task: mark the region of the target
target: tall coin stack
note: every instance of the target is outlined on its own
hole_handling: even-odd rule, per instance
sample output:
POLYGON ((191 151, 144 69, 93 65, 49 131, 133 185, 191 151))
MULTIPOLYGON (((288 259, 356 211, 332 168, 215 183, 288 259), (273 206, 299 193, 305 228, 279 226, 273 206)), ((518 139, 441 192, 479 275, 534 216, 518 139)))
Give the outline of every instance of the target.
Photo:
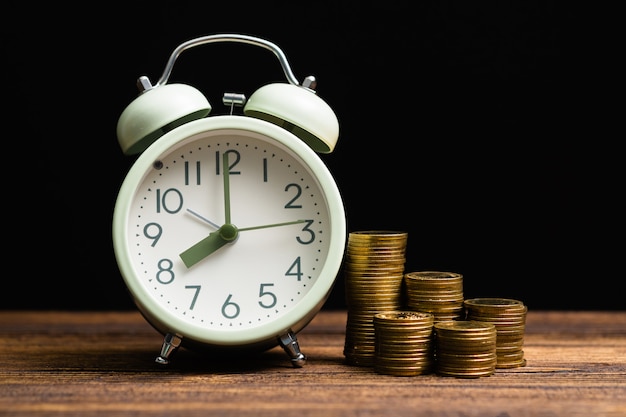
POLYGON ((463 278, 462 274, 453 272, 437 271, 418 271, 405 273, 404 277, 406 286, 407 306, 409 310, 424 312, 434 314, 435 322, 453 320, 463 320, 465 312, 464 307, 463 278))
POLYGON ((408 232, 373 230, 371 231, 358 231, 349 233, 344 261, 344 270, 347 312, 346 334, 344 348, 344 355, 348 364, 360 366, 374 366, 375 348, 375 333, 373 318, 375 314, 400 310, 403 304, 402 287, 408 232))
POLYGON ((377 373, 398 376, 413 376, 430 373, 434 367, 434 351, 433 330, 434 318, 432 314, 409 311, 394 311, 392 312, 375 314, 373 318, 376 339, 374 369, 377 373))
POLYGON ((494 375, 497 363, 496 344, 497 334, 495 326, 489 323, 474 321, 462 321, 454 320, 434 323, 436 374, 443 376, 449 376, 461 378, 475 378, 494 375))
POLYGON ((497 341, 496 345, 497 361, 496 368, 511 368, 525 366, 526 362, 524 355, 523 348, 527 308, 521 301, 504 298, 473 298, 464 301, 466 312, 466 320, 475 320, 490 323, 494 325, 497 331, 497 341))

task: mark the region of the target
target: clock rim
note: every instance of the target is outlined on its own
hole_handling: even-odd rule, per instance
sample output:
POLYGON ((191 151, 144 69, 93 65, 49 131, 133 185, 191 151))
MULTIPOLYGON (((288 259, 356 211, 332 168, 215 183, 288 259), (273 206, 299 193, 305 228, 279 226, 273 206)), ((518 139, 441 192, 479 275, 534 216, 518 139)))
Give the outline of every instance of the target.
POLYGON ((193 345, 197 347, 250 347, 265 349, 278 344, 278 337, 289 331, 296 333, 306 326, 319 311, 328 298, 336 282, 344 254, 347 234, 347 222, 341 193, 329 169, 313 149, 296 136, 282 128, 266 121, 238 115, 221 115, 192 121, 165 134, 146 149, 134 162, 121 185, 115 204, 113 216, 113 244, 115 256, 122 277, 137 307, 148 322, 161 333, 173 333, 183 336, 183 345, 193 345), (153 298, 144 288, 134 271, 126 238, 127 221, 133 196, 156 157, 187 138, 211 130, 237 130, 248 131, 265 136, 280 143, 298 155, 316 177, 328 206, 330 238, 328 256, 314 286, 307 293, 289 312, 262 325, 244 330, 229 330, 209 329, 187 322, 172 314, 153 298))

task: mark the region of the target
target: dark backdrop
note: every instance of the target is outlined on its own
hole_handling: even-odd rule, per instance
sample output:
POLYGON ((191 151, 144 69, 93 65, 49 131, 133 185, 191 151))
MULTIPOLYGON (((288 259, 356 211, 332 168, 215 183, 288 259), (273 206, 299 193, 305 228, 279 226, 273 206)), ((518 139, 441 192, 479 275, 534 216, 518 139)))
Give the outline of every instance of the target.
MULTIPOLYGON (((117 190, 134 159, 122 155, 115 133, 118 116, 136 96, 135 79, 144 74, 156 83, 176 45, 195 37, 219 33, 239 33, 259 36, 280 45, 299 80, 310 74, 318 78, 318 94, 335 110, 340 122, 340 137, 334 154, 323 155, 345 198, 349 231, 382 229, 408 231, 406 271, 441 270, 463 273, 465 297, 494 296, 520 299, 533 309, 623 309, 621 222, 623 185, 618 175, 622 170, 618 135, 605 128, 611 117, 601 111, 613 84, 584 15, 568 5, 549 1, 467 2, 334 1, 330 2, 177 2, 162 4, 93 2, 76 5, 5 6, 3 32, 4 155, 3 203, 5 239, 2 308, 89 309, 133 309, 115 262, 111 240, 111 221, 117 190)), ((236 44, 213 44, 192 49, 179 57, 170 80, 191 84, 207 95, 216 113, 224 112, 220 94, 230 90, 248 95, 264 84, 285 80, 276 58, 265 49, 236 44)), ((344 308, 343 278, 341 274, 325 308, 344 308)))

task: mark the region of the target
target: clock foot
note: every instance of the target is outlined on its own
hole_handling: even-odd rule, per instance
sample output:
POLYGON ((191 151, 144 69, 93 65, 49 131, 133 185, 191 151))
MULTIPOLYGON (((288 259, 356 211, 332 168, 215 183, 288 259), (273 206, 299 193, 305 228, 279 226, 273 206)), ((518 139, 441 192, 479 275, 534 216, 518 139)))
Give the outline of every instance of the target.
POLYGON ((293 367, 303 367, 306 362, 306 357, 300 350, 298 342, 295 333, 290 331, 279 337, 279 342, 281 346, 289 356, 293 367))
POLYGON ((155 360, 156 363, 163 365, 167 365, 170 363, 170 359, 171 355, 175 352, 180 345, 183 337, 175 334, 167 333, 164 338, 163 345, 162 345, 160 354, 155 360))

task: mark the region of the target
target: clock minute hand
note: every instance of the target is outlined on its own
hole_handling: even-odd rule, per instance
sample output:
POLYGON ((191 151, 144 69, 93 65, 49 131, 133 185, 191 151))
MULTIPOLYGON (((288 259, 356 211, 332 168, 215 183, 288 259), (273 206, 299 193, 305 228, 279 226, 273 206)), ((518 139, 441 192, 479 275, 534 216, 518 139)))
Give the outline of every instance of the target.
POLYGON ((230 201, 230 195, 229 172, 230 169, 228 159, 228 152, 224 152, 223 157, 223 178, 224 194, 225 216, 225 224, 231 224, 230 201))
POLYGON ((228 243, 235 241, 238 236, 238 230, 233 224, 225 224, 216 231, 209 234, 208 236, 181 253, 179 255, 186 267, 190 268, 228 243))

